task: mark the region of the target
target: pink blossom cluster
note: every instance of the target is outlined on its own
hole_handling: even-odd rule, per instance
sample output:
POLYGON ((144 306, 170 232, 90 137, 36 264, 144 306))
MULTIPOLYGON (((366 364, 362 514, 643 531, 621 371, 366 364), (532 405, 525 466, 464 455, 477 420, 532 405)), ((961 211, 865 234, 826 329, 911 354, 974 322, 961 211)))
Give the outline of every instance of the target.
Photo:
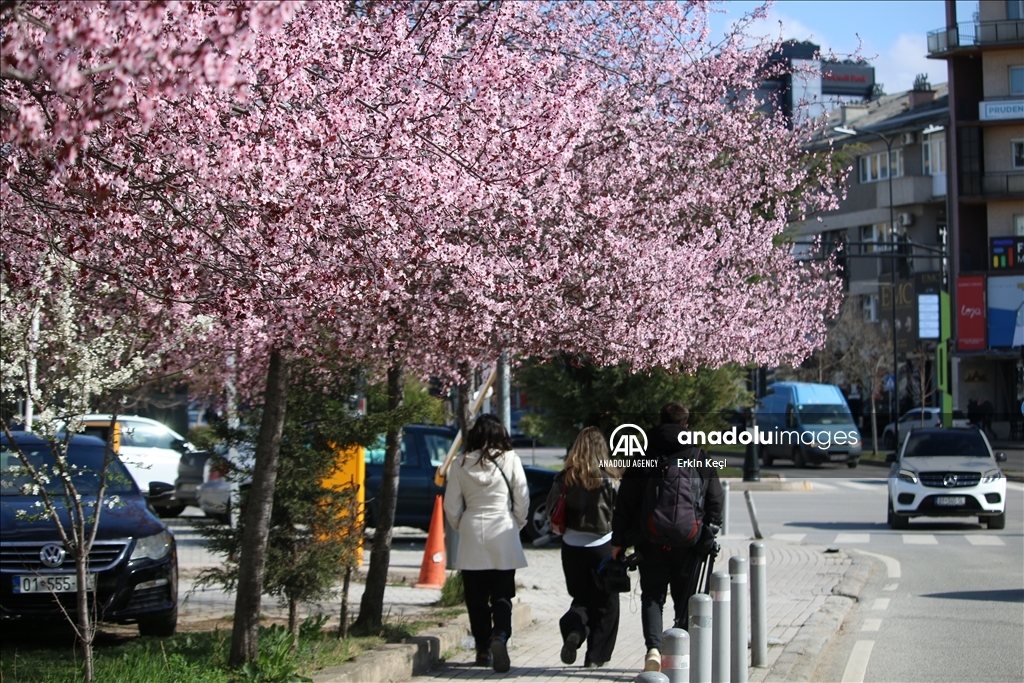
POLYGON ((215 327, 203 349, 236 349, 242 367, 258 368, 270 348, 308 354, 339 353, 372 365, 406 364, 417 371, 453 375, 460 362, 492 359, 500 348, 528 354, 568 348, 606 363, 694 367, 735 361, 773 364, 804 357, 823 340, 825 318, 836 309, 839 289, 824 266, 799 265, 775 240, 790 220, 835 205, 836 190, 818 165, 806 164, 800 149, 810 131, 790 128, 780 115, 761 112, 754 96, 774 45, 744 41, 740 30, 717 46, 710 43, 705 2, 396 2, 21 2, 3 10, 2 127, 3 276, 16 286, 31 287, 41 254, 55 252, 84 266, 82 293, 98 281, 210 319, 215 327))

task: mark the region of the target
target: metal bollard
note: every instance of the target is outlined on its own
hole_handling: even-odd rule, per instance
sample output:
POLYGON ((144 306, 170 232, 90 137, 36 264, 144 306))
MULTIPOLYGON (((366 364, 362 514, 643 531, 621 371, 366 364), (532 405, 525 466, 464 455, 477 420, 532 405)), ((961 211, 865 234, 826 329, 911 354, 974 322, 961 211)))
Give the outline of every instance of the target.
POLYGON ((731 485, 728 479, 722 479, 721 484, 723 489, 724 497, 721 532, 722 536, 728 536, 730 532, 730 493, 731 485))
POLYGON ((748 683, 747 648, 747 627, 748 609, 747 604, 748 596, 747 587, 748 571, 746 558, 739 556, 732 556, 729 561, 729 571, 731 579, 731 648, 730 677, 731 683, 748 683))
POLYGON ((688 604, 690 647, 690 683, 712 683, 712 598, 706 594, 699 593, 690 597, 688 604))
POLYGON ((752 542, 749 547, 750 553, 751 649, 751 667, 767 667, 767 624, 766 601, 767 590, 766 585, 766 552, 765 545, 760 542, 752 542))
POLYGON ((669 678, 664 674, 660 672, 646 671, 641 673, 633 679, 633 683, 669 683, 669 678))
POLYGON ((730 683, 730 586, 730 575, 726 572, 720 571, 713 574, 711 585, 711 595, 713 602, 712 628, 713 634, 712 670, 712 683, 730 683))
POLYGON ((750 491, 748 490, 743 492, 754 533, 754 538, 762 540, 763 536, 759 528, 755 506, 750 491))
POLYGON ((668 678, 669 683, 690 683, 689 633, 681 628, 672 628, 665 631, 662 636, 661 661, 661 670, 668 678))

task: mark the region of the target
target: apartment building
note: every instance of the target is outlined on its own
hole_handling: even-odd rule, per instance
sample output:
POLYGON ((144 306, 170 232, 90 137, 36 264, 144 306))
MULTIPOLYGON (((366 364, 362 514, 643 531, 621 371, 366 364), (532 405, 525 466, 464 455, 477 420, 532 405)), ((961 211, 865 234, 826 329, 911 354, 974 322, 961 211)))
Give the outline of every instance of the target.
POLYGON ((963 408, 972 400, 990 400, 996 412, 994 426, 999 437, 1024 439, 1021 416, 1024 399, 1024 0, 981 0, 973 17, 957 17, 956 0, 946 0, 946 25, 928 33, 928 57, 947 61, 950 111, 949 140, 949 210, 952 313, 951 390, 956 406, 963 408))

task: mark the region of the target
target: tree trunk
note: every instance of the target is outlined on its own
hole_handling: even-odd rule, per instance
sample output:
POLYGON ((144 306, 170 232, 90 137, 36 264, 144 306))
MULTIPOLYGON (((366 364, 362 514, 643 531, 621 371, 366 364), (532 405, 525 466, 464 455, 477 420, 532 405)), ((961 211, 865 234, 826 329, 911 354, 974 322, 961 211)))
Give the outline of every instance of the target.
POLYGON ((462 434, 463 443, 465 443, 469 429, 472 425, 473 416, 471 413, 473 398, 475 379, 473 371, 470 369, 468 364, 464 363, 459 367, 464 380, 458 387, 458 418, 459 428, 462 434))
MULTIPOLYGON (((398 426, 388 431, 386 438, 386 447, 375 532, 360 610, 355 625, 364 632, 372 632, 381 628, 386 583, 390 560, 390 553, 395 516, 400 472, 402 428, 398 426)), ((388 409, 393 413, 400 410, 404 403, 404 361, 399 361, 390 367, 387 374, 388 394, 388 409)))
MULTIPOLYGON (((87 554, 80 551, 75 556, 76 573, 79 589, 77 593, 78 629, 78 635, 83 656, 85 683, 92 683, 94 679, 93 640, 95 628, 90 614, 88 594, 88 590, 81 590, 81 586, 87 586, 87 554)), ((80 549, 84 544, 80 541, 78 545, 80 549)), ((86 531, 83 524, 82 532, 86 531)))
POLYGON ((352 566, 348 565, 346 568, 343 583, 341 602, 340 617, 338 634, 340 638, 348 638, 348 602, 352 571, 352 566))
POLYGON ((290 596, 288 596, 288 628, 293 637, 292 652, 297 652, 299 645, 299 634, 298 611, 298 601, 290 596))
POLYGON ((877 456, 878 452, 877 417, 876 412, 876 405, 874 393, 872 384, 871 391, 871 414, 873 449, 873 454, 877 456))
POLYGON ((238 582, 229 664, 237 668, 246 662, 258 660, 258 629, 269 529, 285 414, 290 364, 276 348, 270 355, 262 418, 256 446, 255 463, 245 518, 245 523, 240 554, 238 582))

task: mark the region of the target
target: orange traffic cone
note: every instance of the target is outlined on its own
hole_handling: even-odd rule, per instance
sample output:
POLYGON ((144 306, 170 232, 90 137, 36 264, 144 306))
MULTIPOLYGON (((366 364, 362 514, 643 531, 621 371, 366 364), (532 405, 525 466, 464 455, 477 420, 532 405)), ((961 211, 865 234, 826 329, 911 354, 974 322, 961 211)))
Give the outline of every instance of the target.
POLYGON ((441 589, 446 581, 445 570, 446 563, 445 552, 443 510, 443 500, 441 495, 437 494, 421 567, 419 582, 415 584, 415 588, 428 588, 441 589))

